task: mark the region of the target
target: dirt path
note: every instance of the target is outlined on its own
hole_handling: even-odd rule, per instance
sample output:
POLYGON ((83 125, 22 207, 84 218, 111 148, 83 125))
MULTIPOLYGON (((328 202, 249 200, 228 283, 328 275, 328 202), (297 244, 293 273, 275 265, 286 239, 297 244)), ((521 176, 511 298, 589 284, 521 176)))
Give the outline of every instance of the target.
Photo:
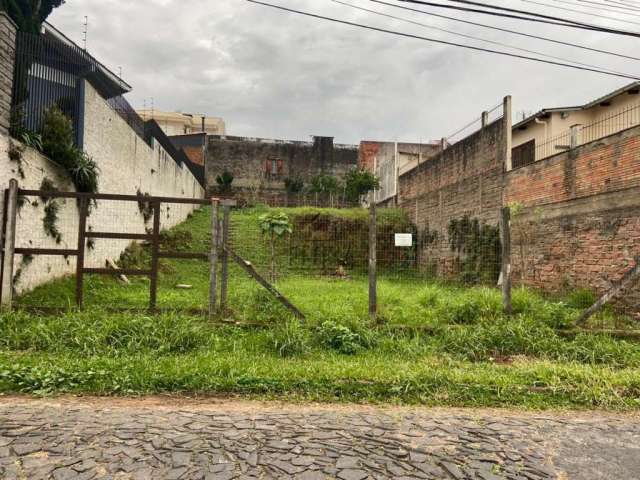
POLYGON ((227 400, 194 400, 172 397, 157 397, 141 399, 73 399, 35 400, 22 397, 0 397, 0 479, 193 479, 278 478, 362 480, 384 478, 409 479, 510 479, 515 480, 568 479, 640 479, 640 416, 599 413, 537 413, 497 410, 474 410, 318 405, 298 405, 227 400))

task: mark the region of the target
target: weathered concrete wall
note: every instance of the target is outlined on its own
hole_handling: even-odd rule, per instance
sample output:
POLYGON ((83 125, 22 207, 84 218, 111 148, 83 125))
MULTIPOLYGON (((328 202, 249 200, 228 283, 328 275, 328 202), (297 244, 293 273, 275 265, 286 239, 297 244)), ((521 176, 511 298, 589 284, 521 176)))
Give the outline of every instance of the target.
POLYGON ((13 79, 15 55, 15 47, 16 27, 14 23, 4 11, 0 11, 0 133, 5 133, 9 130, 13 79))
MULTIPOLYGON (((85 113, 84 150, 95 159, 100 169, 99 192, 134 195, 140 192, 156 196, 202 198, 204 193, 202 188, 185 165, 178 165, 156 141, 150 146, 133 131, 128 125, 106 102, 89 83, 85 82, 84 109, 85 113)), ((46 234, 43 227, 44 203, 40 198, 27 198, 19 212, 16 247, 76 249, 77 245, 78 207, 74 200, 57 200, 60 206, 56 226, 61 234, 60 243, 46 234)), ((48 178, 60 191, 74 191, 73 186, 68 177, 56 164, 32 149, 25 149, 20 164, 25 176, 20 176, 17 163, 9 161, 7 152, 10 140, 2 134, 0 145, 0 188, 6 189, 11 178, 17 178, 22 189, 39 189, 43 179, 48 178)), ((88 230, 134 233, 144 233, 152 224, 152 220, 145 222, 137 202, 100 201, 87 220, 88 230)), ((46 281, 75 272, 75 258, 37 256, 28 264, 17 254, 14 271, 20 272, 15 286, 18 292, 28 290, 46 281)), ((117 259, 130 241, 97 239, 93 248, 86 251, 85 265, 89 267, 104 267, 106 259, 117 259)), ((194 208, 189 205, 163 205, 161 213, 161 228, 168 228, 182 222, 194 208)))
POLYGON ((234 188, 267 191, 284 190, 284 179, 289 178, 300 178, 306 183, 314 176, 322 173, 342 178, 350 168, 357 166, 358 150, 356 146, 334 145, 331 137, 315 137, 314 142, 299 142, 227 136, 209 136, 208 141, 206 165, 207 187, 212 190, 216 187, 216 177, 226 170, 233 174, 235 178, 233 184, 234 188))
MULTIPOLYGON (((513 221, 514 279, 525 284, 551 290, 564 290, 570 288, 588 288, 602 294, 634 264, 634 257, 640 255, 640 127, 636 127, 542 161, 508 172, 505 179, 505 203, 520 206, 521 213, 513 221)), ((621 299, 625 305, 637 311, 640 304, 640 294, 637 283, 621 299)))
POLYGON ((500 119, 431 158, 412 170, 400 176, 399 185, 398 205, 409 213, 421 233, 419 241, 419 255, 421 267, 441 276, 447 276, 459 273, 458 254, 450 248, 448 231, 451 222, 459 220, 466 216, 477 220, 482 224, 497 226, 502 202, 502 177, 506 156, 507 123, 500 119))

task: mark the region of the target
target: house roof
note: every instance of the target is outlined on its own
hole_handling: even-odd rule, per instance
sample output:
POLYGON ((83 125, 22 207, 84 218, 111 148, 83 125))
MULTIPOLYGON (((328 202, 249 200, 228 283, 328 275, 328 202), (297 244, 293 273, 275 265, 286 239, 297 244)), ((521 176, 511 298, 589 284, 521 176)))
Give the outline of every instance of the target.
POLYGON ((514 129, 521 127, 529 123, 535 119, 540 118, 550 113, 563 112, 579 111, 591 108, 616 97, 631 90, 640 89, 640 81, 636 81, 589 102, 583 105, 578 106, 556 107, 543 109, 536 113, 524 119, 513 126, 514 129))
POLYGON ((86 65, 90 71, 86 74, 87 78, 93 82, 100 92, 107 99, 130 92, 133 88, 121 78, 110 70, 94 57, 75 43, 59 30, 50 23, 44 22, 43 27, 45 36, 50 38, 69 48, 65 49, 76 58, 79 64, 86 65))

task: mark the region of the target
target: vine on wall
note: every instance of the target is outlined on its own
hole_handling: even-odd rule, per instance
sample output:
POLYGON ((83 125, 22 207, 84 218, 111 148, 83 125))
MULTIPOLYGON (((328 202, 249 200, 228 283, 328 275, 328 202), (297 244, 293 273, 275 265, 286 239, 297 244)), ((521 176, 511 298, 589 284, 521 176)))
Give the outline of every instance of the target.
POLYGON ((451 250, 457 254, 457 259, 460 269, 461 280, 467 283, 494 283, 498 281, 501 265, 501 250, 500 231, 499 227, 482 223, 476 218, 472 219, 466 215, 461 218, 451 220, 448 227, 449 242, 451 250))
POLYGON ((59 212, 61 207, 59 201, 46 194, 47 192, 51 193, 57 191, 52 181, 46 177, 41 181, 40 189, 43 193, 39 196, 44 205, 43 229, 47 235, 55 239, 56 243, 60 244, 62 240, 62 235, 57 225, 59 212))

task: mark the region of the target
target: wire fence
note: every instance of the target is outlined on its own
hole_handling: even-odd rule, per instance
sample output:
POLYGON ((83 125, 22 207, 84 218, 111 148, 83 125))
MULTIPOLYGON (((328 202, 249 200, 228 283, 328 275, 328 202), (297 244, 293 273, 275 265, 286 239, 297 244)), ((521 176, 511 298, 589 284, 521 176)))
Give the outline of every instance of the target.
MULTIPOLYGON (((640 224, 640 216, 631 211, 613 225, 604 218, 583 218, 568 224, 564 218, 546 218, 541 209, 509 207, 512 222, 497 221, 505 212, 497 212, 493 220, 482 221, 470 215, 418 228, 404 210, 393 208, 324 208, 313 205, 225 207, 215 222, 207 200, 165 198, 144 196, 92 195, 57 192, 20 190, 16 215, 14 268, 11 274, 11 288, 20 294, 16 304, 28 308, 43 309, 83 306, 113 309, 145 309, 204 312, 211 308, 212 264, 220 279, 221 312, 250 323, 267 315, 274 322, 281 316, 273 307, 275 300, 285 298, 304 314, 320 315, 329 306, 348 317, 366 315, 367 290, 372 273, 380 301, 379 318, 411 308, 442 313, 445 304, 455 311, 456 322, 468 322, 480 312, 497 316, 507 300, 516 314, 527 313, 562 327, 640 269, 640 243, 634 233, 640 224), (52 272, 62 280, 33 289, 52 272), (508 234, 500 225, 509 225, 508 234), (515 287, 511 295, 506 285, 515 287)), ((637 278, 615 293, 614 305, 597 312, 584 324, 593 329, 629 329, 637 326, 632 314, 640 299, 637 278)), ((3 288, 7 279, 3 265, 3 288)))

